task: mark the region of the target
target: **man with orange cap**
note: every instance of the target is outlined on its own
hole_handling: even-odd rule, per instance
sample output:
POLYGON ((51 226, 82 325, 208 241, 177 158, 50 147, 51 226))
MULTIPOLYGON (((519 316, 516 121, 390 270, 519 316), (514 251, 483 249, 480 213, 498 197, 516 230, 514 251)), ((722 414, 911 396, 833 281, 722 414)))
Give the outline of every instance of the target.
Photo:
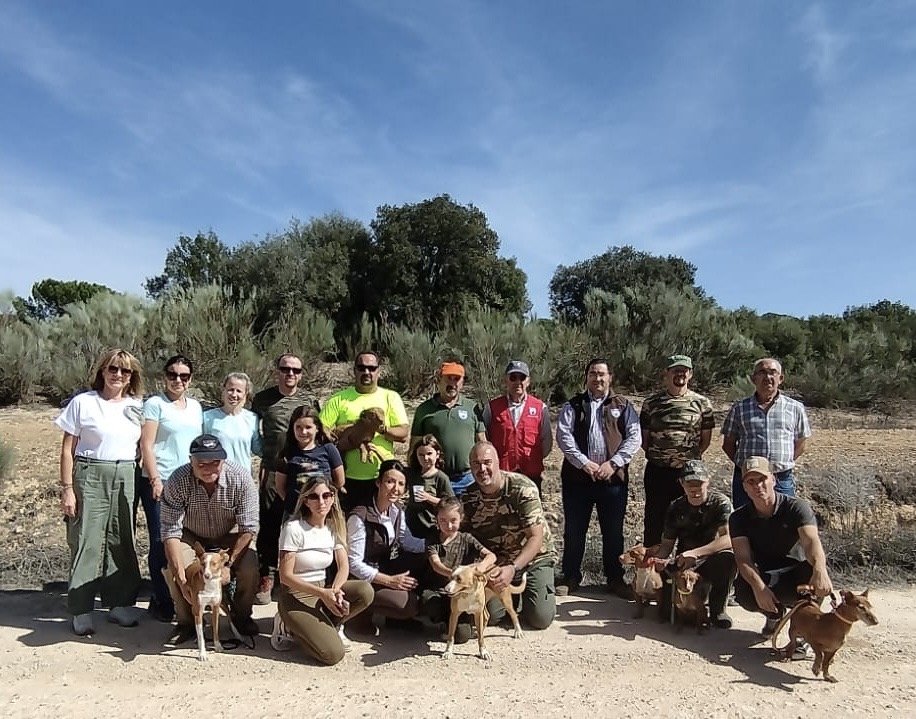
POLYGON ((443 470, 449 477, 456 496, 460 496, 464 490, 474 482, 469 465, 469 453, 475 442, 486 440, 485 427, 476 410, 474 401, 461 396, 465 375, 464 364, 454 361, 442 363, 436 375, 437 385, 437 394, 422 403, 416 410, 411 429, 411 454, 422 437, 427 434, 433 434, 443 448, 443 470))

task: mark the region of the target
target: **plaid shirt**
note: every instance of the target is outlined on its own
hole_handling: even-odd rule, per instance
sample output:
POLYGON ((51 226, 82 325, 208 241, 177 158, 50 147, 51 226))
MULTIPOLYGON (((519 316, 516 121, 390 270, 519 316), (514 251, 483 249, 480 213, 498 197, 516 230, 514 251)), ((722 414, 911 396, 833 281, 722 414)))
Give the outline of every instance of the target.
POLYGON ((190 464, 185 464, 176 470, 165 484, 161 502, 160 525, 162 539, 181 538, 184 528, 204 539, 217 539, 231 533, 237 526, 239 532, 257 534, 259 527, 259 514, 257 488, 250 473, 240 466, 228 461, 223 464, 214 493, 209 495, 200 481, 195 478, 190 464))
POLYGON ((767 412, 761 409, 755 395, 736 402, 728 412, 721 431, 722 435, 738 438, 735 460, 736 465, 741 466, 746 459, 752 456, 767 457, 775 473, 794 468, 794 445, 796 440, 811 437, 811 431, 807 415, 803 404, 780 392, 767 412))

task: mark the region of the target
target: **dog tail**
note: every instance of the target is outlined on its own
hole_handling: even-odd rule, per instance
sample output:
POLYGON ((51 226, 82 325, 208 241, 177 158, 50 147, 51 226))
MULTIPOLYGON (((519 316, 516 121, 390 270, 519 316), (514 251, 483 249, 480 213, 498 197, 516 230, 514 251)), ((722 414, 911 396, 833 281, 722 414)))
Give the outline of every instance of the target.
POLYGON ((803 605, 807 605, 809 601, 803 600, 796 603, 791 609, 791 610, 784 614, 777 624, 773 632, 771 639, 772 648, 776 651, 780 651, 777 645, 779 635, 784 627, 789 621, 792 615, 803 605))
POLYGON ((522 574, 522 578, 520 584, 516 586, 509 584, 509 590, 511 594, 521 594, 525 590, 527 582, 527 572, 522 574))

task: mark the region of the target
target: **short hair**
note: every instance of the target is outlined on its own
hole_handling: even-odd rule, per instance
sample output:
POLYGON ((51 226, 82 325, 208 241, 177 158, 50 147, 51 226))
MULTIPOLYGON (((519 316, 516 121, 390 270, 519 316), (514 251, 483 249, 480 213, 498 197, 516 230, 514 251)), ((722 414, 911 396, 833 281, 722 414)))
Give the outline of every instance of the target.
POLYGON ((246 387, 246 401, 251 398, 253 391, 253 384, 248 374, 243 372, 229 372, 223 380, 221 387, 225 388, 229 381, 236 380, 244 382, 246 387))
POLYGON ((278 370, 283 359, 290 357, 299 360, 300 364, 302 363, 302 359, 296 353, 287 352, 282 354, 275 360, 275 366, 278 370))
POLYGON ((184 355, 177 354, 168 358, 163 366, 163 372, 168 371, 170 367, 176 364, 185 364, 193 375, 194 370, 192 361, 184 355))
POLYGON ((457 511, 462 518, 464 514, 463 502, 458 498, 454 496, 449 496, 443 498, 439 503, 436 509, 437 514, 448 511, 457 511))
POLYGON ((354 358, 354 366, 355 366, 360 356, 367 355, 374 356, 376 365, 380 365, 381 361, 379 354, 376 351, 367 349, 357 352, 354 358))
POLYGON ((752 375, 756 374, 765 362, 772 362, 776 364, 779 372, 779 374, 783 374, 783 369, 782 365, 780 361, 774 358, 770 357, 766 357, 758 359, 754 364, 752 371, 752 375))
POLYGON ((104 390, 105 382, 103 374, 108 366, 112 364, 123 368, 130 369, 131 373, 126 393, 129 397, 142 398, 144 391, 144 382, 142 368, 136 357, 125 350, 116 347, 103 353, 94 366, 90 388, 98 392, 104 390))
POLYGON ((389 459, 381 462, 376 480, 377 481, 381 480, 385 473, 389 471, 395 470, 400 472, 406 476, 406 467, 399 459, 389 459))
POLYGON ((587 377, 592 368, 596 365, 601 364, 605 364, 608 369, 608 373, 613 376, 613 369, 611 363, 607 359, 598 357, 599 358, 593 358, 589 360, 585 367, 584 374, 587 377))

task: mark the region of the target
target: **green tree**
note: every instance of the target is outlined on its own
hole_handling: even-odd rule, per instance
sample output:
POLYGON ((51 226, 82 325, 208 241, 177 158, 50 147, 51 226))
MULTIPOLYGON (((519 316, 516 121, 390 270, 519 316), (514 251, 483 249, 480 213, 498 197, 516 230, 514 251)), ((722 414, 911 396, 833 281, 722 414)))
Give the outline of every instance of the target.
POLYGON ((192 287, 218 283, 222 282, 231 253, 230 249, 220 241, 212 229, 205 234, 200 232, 193 238, 183 235, 179 236, 177 244, 167 252, 163 273, 147 279, 143 286, 152 299, 158 299, 176 288, 188 290, 192 287))
POLYGON ((36 320, 45 320, 63 315, 65 306, 77 302, 86 302, 98 293, 114 293, 111 289, 104 285, 82 281, 63 281, 49 278, 33 284, 31 290, 31 296, 27 298, 18 297, 13 300, 13 305, 19 318, 24 321, 29 319, 36 320))
POLYGON ((679 257, 673 256, 661 257, 637 250, 631 246, 611 247, 607 252, 569 266, 559 265, 549 283, 549 302, 554 317, 573 322, 583 321, 586 313, 586 295, 591 290, 600 290, 613 294, 620 294, 627 289, 646 287, 657 284, 665 284, 668 288, 676 291, 689 290, 698 298, 704 298, 705 292, 695 284, 696 266, 679 257))

